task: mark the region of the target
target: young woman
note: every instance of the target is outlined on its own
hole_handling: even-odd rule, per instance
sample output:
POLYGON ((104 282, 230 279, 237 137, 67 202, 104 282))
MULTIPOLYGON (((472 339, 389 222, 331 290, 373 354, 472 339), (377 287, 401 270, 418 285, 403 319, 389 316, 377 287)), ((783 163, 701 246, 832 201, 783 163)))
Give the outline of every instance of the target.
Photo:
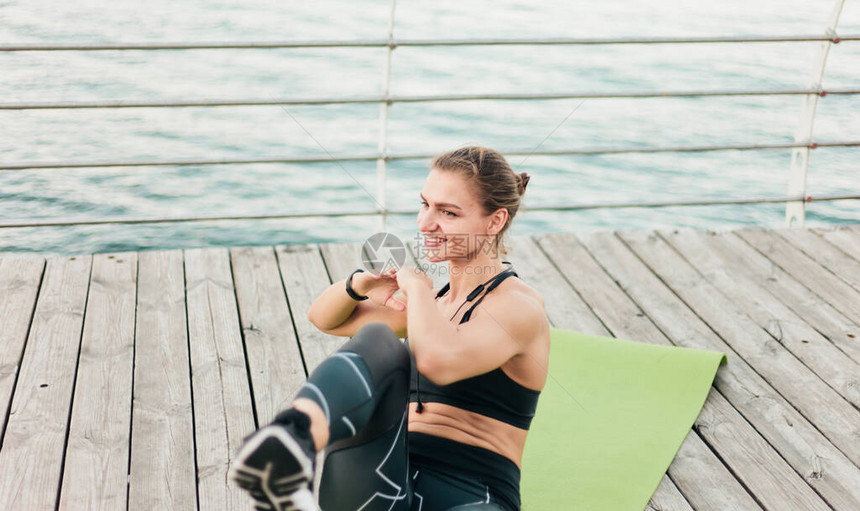
POLYGON ((322 292, 308 312, 309 320, 324 332, 352 338, 313 371, 289 409, 247 439, 232 467, 232 478, 258 501, 257 509, 315 509, 312 487, 315 454, 325 448, 325 459, 319 491, 319 507, 325 511, 385 510, 520 509, 520 465, 527 432, 546 378, 549 352, 549 327, 541 297, 501 260, 502 237, 515 215, 529 179, 527 173, 515 174, 501 154, 483 147, 464 147, 436 157, 421 193, 418 226, 425 240, 421 250, 428 263, 448 263, 449 284, 434 292, 430 279, 416 268, 405 267, 379 275, 359 270, 322 292))

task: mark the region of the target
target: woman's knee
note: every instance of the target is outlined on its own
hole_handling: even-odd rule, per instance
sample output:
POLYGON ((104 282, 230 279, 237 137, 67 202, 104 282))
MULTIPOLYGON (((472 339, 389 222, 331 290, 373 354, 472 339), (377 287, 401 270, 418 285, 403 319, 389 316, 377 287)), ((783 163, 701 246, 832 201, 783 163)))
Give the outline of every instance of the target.
POLYGON ((384 343, 391 344, 395 343, 402 344, 399 338, 390 326, 382 322, 372 322, 366 324, 360 328, 352 338, 354 340, 367 340, 376 343, 384 343))
POLYGON ((404 419, 409 396, 409 382, 411 367, 408 349, 387 325, 380 323, 371 323, 361 328, 358 333, 339 350, 361 359, 370 375, 370 385, 374 402, 374 410, 365 427, 354 437, 334 447, 339 449, 363 444, 398 427, 404 419))
POLYGON ((353 336, 351 340, 344 344, 340 351, 346 351, 356 353, 362 356, 375 378, 381 378, 392 370, 404 368, 408 374, 410 366, 410 357, 408 349, 391 328, 383 322, 373 322, 365 325, 353 336))

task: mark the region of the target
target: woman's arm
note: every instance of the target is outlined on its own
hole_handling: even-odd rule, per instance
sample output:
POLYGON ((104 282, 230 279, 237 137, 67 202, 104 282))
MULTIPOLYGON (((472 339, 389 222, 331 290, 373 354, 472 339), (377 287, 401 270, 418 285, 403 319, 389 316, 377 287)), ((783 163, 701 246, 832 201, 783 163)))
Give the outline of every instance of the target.
POLYGON ((389 275, 375 275, 365 272, 353 275, 352 288, 357 294, 370 297, 364 301, 355 301, 346 292, 346 279, 341 280, 328 287, 313 303, 307 313, 308 320, 323 332, 333 335, 352 337, 363 325, 373 322, 382 322, 388 325, 401 337, 406 337, 406 309, 405 296, 396 294, 398 287, 393 277, 389 275))
POLYGON ((501 366, 510 359, 527 351, 539 335, 548 334, 549 325, 543 310, 543 304, 532 297, 521 293, 512 293, 503 301, 492 297, 481 303, 480 312, 463 325, 457 325, 444 318, 435 306, 429 279, 423 276, 405 275, 408 269, 402 269, 398 276, 399 283, 409 297, 408 310, 409 346, 414 355, 419 372, 436 384, 443 385, 488 372, 501 366))

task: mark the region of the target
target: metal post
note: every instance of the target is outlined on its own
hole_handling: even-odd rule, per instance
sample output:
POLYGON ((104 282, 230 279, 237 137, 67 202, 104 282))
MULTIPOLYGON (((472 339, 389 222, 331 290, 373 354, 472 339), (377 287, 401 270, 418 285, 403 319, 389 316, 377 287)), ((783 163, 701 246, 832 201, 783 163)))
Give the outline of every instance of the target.
MULTIPOLYGON (((812 137, 813 126, 819 94, 810 94, 805 96, 799 124, 795 132, 795 142, 807 144, 803 147, 797 147, 792 150, 791 157, 791 163, 787 196, 807 197, 806 190, 810 145, 812 137)), ((825 34, 832 39, 821 42, 817 57, 814 62, 811 76, 807 88, 821 90, 821 84, 830 47, 835 42, 839 41, 836 35, 836 30, 843 5, 845 0, 836 0, 834 8, 829 19, 825 34)), ((804 227, 806 201, 786 202, 786 227, 790 228, 794 226, 804 227)))
POLYGON ((389 153, 387 141, 388 125, 388 109, 391 103, 390 96, 391 61, 392 53, 395 47, 393 40, 393 35, 395 16, 396 0, 392 0, 388 31, 388 44, 386 48, 383 75, 382 93, 384 100, 380 105, 380 134, 378 146, 378 152, 380 156, 377 160, 377 203, 380 209, 379 224, 379 232, 385 231, 386 227, 387 206, 386 195, 386 170, 389 153))

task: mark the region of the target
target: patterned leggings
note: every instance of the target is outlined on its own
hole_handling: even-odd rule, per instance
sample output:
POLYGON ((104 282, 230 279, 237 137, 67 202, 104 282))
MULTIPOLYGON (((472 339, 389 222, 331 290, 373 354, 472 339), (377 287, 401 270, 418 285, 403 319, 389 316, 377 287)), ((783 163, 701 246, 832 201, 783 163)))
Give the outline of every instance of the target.
POLYGON ((406 346, 386 324, 372 323, 365 326, 337 352, 329 357, 314 370, 298 396, 315 400, 326 413, 330 426, 330 443, 326 448, 319 492, 319 506, 324 511, 417 511, 478 510, 489 511, 506 509, 492 499, 490 487, 481 482, 463 475, 443 472, 409 460, 407 430, 410 366, 410 355, 406 346))

